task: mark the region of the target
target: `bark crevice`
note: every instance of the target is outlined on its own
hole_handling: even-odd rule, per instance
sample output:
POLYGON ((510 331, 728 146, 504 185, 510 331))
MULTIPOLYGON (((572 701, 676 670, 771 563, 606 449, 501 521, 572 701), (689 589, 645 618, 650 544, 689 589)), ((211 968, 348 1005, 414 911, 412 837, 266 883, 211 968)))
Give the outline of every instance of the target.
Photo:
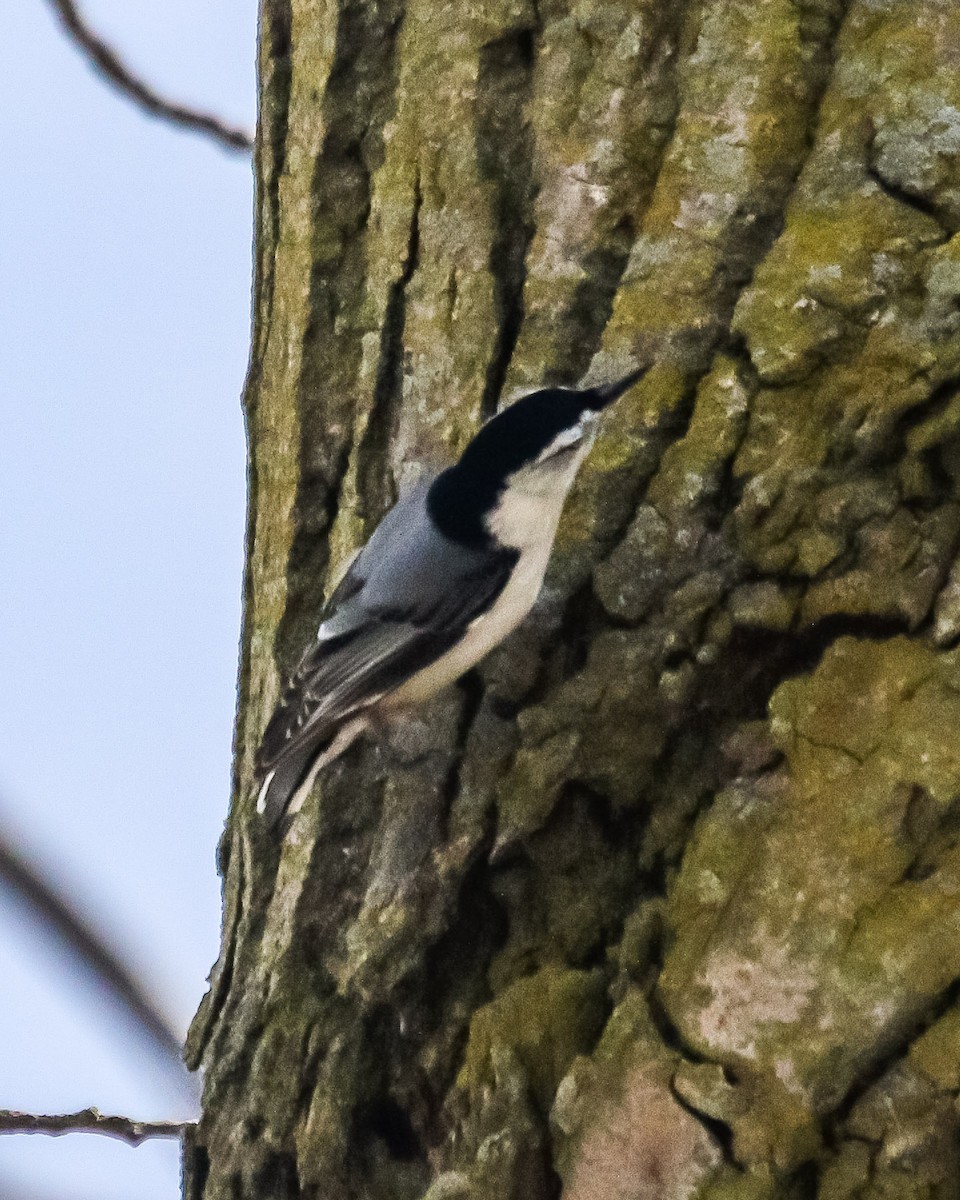
POLYGON ((951 61, 960 19, 932 0, 759 0, 743 3, 476 6, 449 19, 418 0, 343 0, 335 10, 295 1, 265 8, 261 174, 257 324, 247 401, 252 453, 250 548, 234 807, 222 862, 227 906, 223 955, 191 1053, 207 1067, 205 1114, 184 1159, 191 1200, 371 1200, 623 1200, 623 1178, 648 1191, 779 1200, 818 1188, 839 1197, 893 1194, 916 1162, 934 1197, 957 1157, 944 1138, 957 1124, 956 810, 960 768, 941 731, 960 722, 960 576, 953 562, 960 539, 960 273, 953 239, 959 143, 948 118, 960 102, 951 61), (331 564, 347 557, 400 487, 452 454, 513 386, 609 377, 649 357, 654 369, 610 414, 569 505, 536 616, 457 690, 438 698, 378 747, 360 743, 324 776, 281 853, 258 837, 243 788, 277 679, 309 637, 331 564))
POLYGON ((495 412, 523 320, 523 293, 527 250, 534 233, 533 205, 536 188, 533 175, 534 138, 527 111, 532 94, 538 30, 530 28, 512 30, 481 48, 477 79, 475 140, 480 171, 493 190, 493 220, 495 232, 490 249, 489 266, 493 281, 497 327, 496 340, 490 356, 480 413, 487 418, 495 412))

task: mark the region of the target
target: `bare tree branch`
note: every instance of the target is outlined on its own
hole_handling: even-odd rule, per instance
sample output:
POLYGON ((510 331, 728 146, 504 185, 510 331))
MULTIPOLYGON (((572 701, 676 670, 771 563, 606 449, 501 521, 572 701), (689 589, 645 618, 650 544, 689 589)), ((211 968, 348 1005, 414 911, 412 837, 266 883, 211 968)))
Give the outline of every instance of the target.
POLYGON ((97 71, 120 91, 150 114, 178 125, 210 136, 222 146, 233 151, 250 151, 254 138, 248 130, 228 124, 216 116, 164 98, 128 68, 116 50, 100 37, 87 23, 74 0, 48 0, 69 37, 74 41, 97 71))
POLYGON ((94 1106, 74 1113, 51 1115, 41 1115, 9 1110, 0 1110, 0 1135, 17 1134, 43 1134, 57 1136, 72 1133, 94 1133, 114 1137, 134 1147, 149 1138, 179 1138, 192 1122, 159 1121, 155 1122, 138 1121, 119 1116, 102 1115, 94 1106))
POLYGON ((183 1076, 188 1078, 182 1060, 182 1043, 165 1018, 128 969, 103 942, 98 934, 54 884, 46 880, 36 865, 28 862, 13 844, 4 830, 0 827, 0 886, 5 886, 22 898, 58 937, 77 962, 90 971, 108 988, 165 1058, 172 1059, 183 1076))

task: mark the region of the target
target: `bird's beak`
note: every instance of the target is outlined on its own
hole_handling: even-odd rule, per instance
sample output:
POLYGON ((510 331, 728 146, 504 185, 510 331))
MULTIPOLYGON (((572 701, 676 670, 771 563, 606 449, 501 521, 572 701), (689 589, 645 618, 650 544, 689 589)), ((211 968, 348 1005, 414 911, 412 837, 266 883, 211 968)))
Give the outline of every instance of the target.
POLYGON ((590 389, 593 395, 597 398, 595 403, 591 405, 596 411, 606 407, 623 394, 646 374, 649 369, 649 365, 644 365, 615 382, 590 389))

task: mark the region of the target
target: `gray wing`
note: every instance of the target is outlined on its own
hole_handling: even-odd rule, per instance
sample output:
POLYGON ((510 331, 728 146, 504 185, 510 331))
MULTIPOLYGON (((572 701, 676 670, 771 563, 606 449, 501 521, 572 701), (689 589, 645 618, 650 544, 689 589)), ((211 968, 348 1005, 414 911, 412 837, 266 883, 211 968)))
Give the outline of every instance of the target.
POLYGON ((257 771, 261 777, 283 760, 327 741, 346 718, 371 705, 450 649, 462 636, 470 623, 491 606, 506 584, 517 557, 514 551, 464 547, 442 536, 426 518, 424 486, 396 505, 377 529, 326 603, 317 639, 301 661, 265 731, 257 759, 257 771))

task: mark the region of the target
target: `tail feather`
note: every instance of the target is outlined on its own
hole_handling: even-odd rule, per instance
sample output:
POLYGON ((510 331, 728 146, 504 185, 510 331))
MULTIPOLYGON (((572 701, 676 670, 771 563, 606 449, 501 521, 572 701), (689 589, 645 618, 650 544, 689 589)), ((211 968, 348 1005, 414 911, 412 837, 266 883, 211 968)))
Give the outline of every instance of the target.
POLYGON ((268 829, 274 832, 284 819, 296 814, 309 794, 317 775, 322 769, 341 755, 369 723, 366 717, 358 716, 344 725, 337 731, 315 739, 304 745, 293 747, 264 775, 258 794, 256 807, 268 829))
POLYGON ((290 808, 309 771, 310 766, 316 754, 322 749, 322 745, 310 744, 289 753, 267 772, 262 781, 257 799, 257 810, 270 830, 275 829, 290 808))

